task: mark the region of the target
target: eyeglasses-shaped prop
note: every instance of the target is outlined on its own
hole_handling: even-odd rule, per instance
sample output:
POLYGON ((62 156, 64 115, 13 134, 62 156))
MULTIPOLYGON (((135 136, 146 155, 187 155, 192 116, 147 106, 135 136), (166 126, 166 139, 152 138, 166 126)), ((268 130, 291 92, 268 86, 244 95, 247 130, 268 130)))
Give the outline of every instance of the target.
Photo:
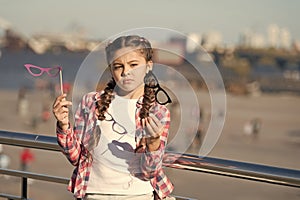
POLYGON ((63 94, 63 90, 62 73, 62 67, 58 66, 56 66, 49 68, 44 68, 30 64, 24 64, 25 67, 30 74, 35 77, 41 76, 42 74, 46 72, 48 76, 52 77, 56 77, 59 73, 60 79, 60 84, 61 94, 63 94))
POLYGON ((170 97, 166 91, 161 87, 158 81, 158 80, 151 70, 146 74, 146 75, 144 79, 145 84, 150 88, 156 89, 155 94, 155 99, 159 104, 164 105, 170 103, 172 103, 172 101, 170 97))

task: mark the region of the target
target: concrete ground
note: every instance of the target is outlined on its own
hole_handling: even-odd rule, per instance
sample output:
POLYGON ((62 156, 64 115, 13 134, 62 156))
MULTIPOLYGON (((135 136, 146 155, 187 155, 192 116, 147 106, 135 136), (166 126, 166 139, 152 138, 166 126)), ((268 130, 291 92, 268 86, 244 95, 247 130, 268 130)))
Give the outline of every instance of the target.
MULTIPOLYGON (((262 164, 295 169, 300 170, 300 119, 299 115, 300 111, 300 97, 290 94, 265 94, 256 97, 227 95, 227 109, 225 125, 220 138, 208 156, 262 164), (262 121, 262 128, 258 136, 254 138, 250 135, 244 134, 244 126, 246 122, 258 116, 262 121)), ((175 186, 174 195, 183 196, 204 200, 217 200, 221 199, 240 200, 256 199, 261 200, 280 200, 284 199, 295 200, 300 199, 300 189, 255 182, 251 181, 174 169, 166 169, 167 174, 175 186)), ((29 105, 29 111, 26 117, 19 116, 17 113, 17 92, 13 91, 0 91, 1 96, 0 105, 1 109, 0 116, 0 129, 5 130, 55 136, 55 122, 52 116, 47 122, 39 121, 35 126, 35 119, 40 119, 43 106, 41 102, 46 103, 46 106, 51 106, 53 99, 49 98, 48 94, 43 92, 32 92, 28 93, 29 105)), ((34 162, 29 166, 29 170, 33 172, 66 177, 70 177, 72 172, 72 167, 61 153, 55 152, 48 152, 41 150, 32 150, 35 156, 34 162)), ((29 186, 28 196, 32 199, 37 199, 49 200, 58 199, 73 199, 71 194, 66 189, 66 185, 42 182, 44 181, 33 181, 29 186)), ((4 177, 0 177, 0 193, 6 193, 19 195, 21 190, 21 186, 19 178, 11 177, 8 179, 4 177)), ((19 154, 23 148, 4 145, 4 153, 10 156, 11 162, 9 168, 16 169, 20 169, 19 154)), ((204 122, 207 127, 209 120, 209 108, 210 102, 207 94, 204 92, 199 94, 201 107, 205 108, 204 122)), ((188 153, 197 153, 197 149, 191 149, 188 153)))

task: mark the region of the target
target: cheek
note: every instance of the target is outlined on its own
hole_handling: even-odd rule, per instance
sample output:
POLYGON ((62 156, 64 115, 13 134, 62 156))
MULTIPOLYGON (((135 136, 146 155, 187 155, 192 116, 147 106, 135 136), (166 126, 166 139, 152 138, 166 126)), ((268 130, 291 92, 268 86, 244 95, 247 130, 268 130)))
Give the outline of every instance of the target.
POLYGON ((146 74, 146 68, 144 67, 139 67, 141 68, 137 68, 137 69, 133 71, 134 74, 140 78, 142 77, 143 78, 146 74))
POLYGON ((134 74, 134 76, 137 82, 142 83, 144 82, 144 78, 146 74, 146 69, 141 69, 137 70, 134 74))
POLYGON ((121 79, 121 73, 113 72, 111 72, 111 74, 115 81, 117 81, 121 79))

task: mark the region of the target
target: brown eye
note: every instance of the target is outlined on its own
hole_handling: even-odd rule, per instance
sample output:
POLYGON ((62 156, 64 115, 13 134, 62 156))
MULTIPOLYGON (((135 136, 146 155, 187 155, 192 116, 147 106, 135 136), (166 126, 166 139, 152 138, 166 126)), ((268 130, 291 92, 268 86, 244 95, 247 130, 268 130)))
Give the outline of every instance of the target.
POLYGON ((114 70, 118 70, 123 69, 123 65, 113 65, 112 68, 114 70))
POLYGON ((134 67, 138 66, 138 63, 134 63, 129 66, 134 67))

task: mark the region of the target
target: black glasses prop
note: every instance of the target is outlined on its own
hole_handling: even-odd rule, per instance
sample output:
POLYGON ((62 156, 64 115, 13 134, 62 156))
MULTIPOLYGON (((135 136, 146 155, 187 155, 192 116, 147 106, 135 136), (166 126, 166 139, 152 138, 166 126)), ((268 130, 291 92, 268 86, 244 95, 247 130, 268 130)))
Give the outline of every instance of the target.
POLYGON ((155 76, 152 71, 151 69, 146 75, 144 79, 144 83, 148 86, 147 87, 154 89, 158 89, 155 92, 155 99, 160 105, 164 105, 170 103, 172 103, 172 101, 168 94, 167 93, 160 85, 157 78, 155 76))
POLYGON ((113 123, 112 127, 113 131, 121 135, 125 135, 127 132, 125 128, 125 127, 120 124, 114 119, 110 113, 106 112, 105 119, 107 121, 112 121, 113 123))

